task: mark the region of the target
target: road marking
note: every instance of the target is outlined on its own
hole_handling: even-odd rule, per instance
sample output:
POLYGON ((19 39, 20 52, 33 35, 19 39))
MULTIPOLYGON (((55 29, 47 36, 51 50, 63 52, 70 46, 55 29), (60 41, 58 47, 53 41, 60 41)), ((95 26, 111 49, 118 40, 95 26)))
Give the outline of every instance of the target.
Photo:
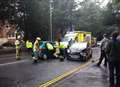
POLYGON ((90 64, 91 64, 91 59, 90 61, 86 63, 81 65, 78 67, 64 73, 49 81, 41 85, 38 86, 41 87, 47 87, 51 86, 51 85, 56 83, 61 80, 65 78, 78 71, 79 71, 84 68, 90 64))
POLYGON ((8 63, 0 64, 0 66, 4 66, 9 65, 20 63, 28 61, 29 60, 23 60, 19 61, 13 62, 8 63))

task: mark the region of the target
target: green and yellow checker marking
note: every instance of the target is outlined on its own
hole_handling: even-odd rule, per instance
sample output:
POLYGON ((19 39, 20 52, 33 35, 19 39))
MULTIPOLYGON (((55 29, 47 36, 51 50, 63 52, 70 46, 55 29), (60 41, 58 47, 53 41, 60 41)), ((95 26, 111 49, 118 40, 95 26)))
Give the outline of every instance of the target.
POLYGON ((60 75, 53 79, 39 86, 40 87, 48 87, 63 79, 78 71, 79 71, 84 68, 90 64, 91 64, 91 61, 90 61, 86 63, 81 65, 78 67, 66 72, 61 75, 60 75))

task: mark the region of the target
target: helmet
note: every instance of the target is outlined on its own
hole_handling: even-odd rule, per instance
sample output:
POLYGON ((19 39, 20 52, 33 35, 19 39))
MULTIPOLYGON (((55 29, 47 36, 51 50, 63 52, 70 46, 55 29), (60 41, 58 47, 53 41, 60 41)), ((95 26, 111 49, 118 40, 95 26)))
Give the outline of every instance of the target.
POLYGON ((37 37, 36 40, 41 40, 41 38, 39 37, 37 37))

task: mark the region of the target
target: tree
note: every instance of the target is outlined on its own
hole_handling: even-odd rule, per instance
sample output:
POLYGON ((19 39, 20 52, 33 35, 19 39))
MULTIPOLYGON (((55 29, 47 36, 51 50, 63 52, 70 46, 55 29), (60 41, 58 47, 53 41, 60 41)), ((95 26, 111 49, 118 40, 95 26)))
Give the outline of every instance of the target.
POLYGON ((49 36, 49 1, 47 0, 31 0, 33 1, 29 0, 25 0, 26 12, 28 15, 28 17, 26 23, 26 31, 25 29, 26 33, 26 37, 31 38, 29 39, 34 39, 38 36, 39 36, 44 40, 48 40, 49 36))
POLYGON ((5 20, 7 20, 11 23, 15 23, 13 24, 18 25, 19 29, 24 30, 23 27, 24 29, 24 23, 26 14, 25 13, 25 9, 24 11, 25 7, 23 0, 1 0, 0 3, 0 21, 1 19, 4 23, 5 20))
MULTIPOLYGON (((53 34, 54 40, 55 38, 58 33, 63 34, 60 36, 63 36, 66 31, 75 29, 76 30, 80 30, 93 32, 94 35, 97 35, 97 32, 104 32, 105 29, 108 25, 113 24, 115 24, 112 22, 117 22, 118 26, 119 24, 118 20, 113 14, 113 8, 108 10, 103 10, 100 6, 95 3, 97 2, 92 2, 95 0, 84 0, 78 4, 77 5, 74 0, 53 0, 52 7, 53 7, 52 12, 53 16, 52 14, 53 34), (113 21, 111 22, 109 21, 110 17, 113 21), (79 5, 80 8, 76 9, 78 6, 79 5)), ((20 28, 21 29, 25 31, 25 35, 26 39, 34 39, 38 36, 39 36, 44 40, 49 40, 50 34, 50 4, 49 0, 6 0, 1 0, 0 3, 2 7, 0 7, 0 19, 7 19, 12 23, 13 23, 17 24, 20 28)), ((119 12, 117 9, 117 13, 119 12)))
POLYGON ((107 9, 104 13, 104 27, 105 25, 107 29, 111 32, 115 30, 117 29, 115 28, 120 28, 120 1, 118 0, 114 0, 107 5, 107 9), (111 20, 111 21, 110 22, 110 20, 111 20))
MULTIPOLYGON (((49 24, 50 20, 49 16, 50 12, 49 3, 50 5, 49 0, 26 0, 25 7, 26 5, 26 11, 28 15, 28 20, 26 22, 26 29, 25 31, 29 33, 27 33, 28 35, 26 36, 35 38, 37 36, 41 36, 43 39, 48 40, 49 40, 50 34, 50 26, 49 24)), ((72 10, 75 8, 74 4, 74 0, 53 0, 54 2, 52 3, 53 11, 52 19, 53 25, 53 38, 54 36, 53 40, 56 36, 56 33, 59 33, 56 31, 62 32, 67 28, 71 26, 73 21, 71 20, 73 20, 72 16, 74 11, 72 10)))
POLYGON ((76 26, 77 30, 89 31, 93 33, 95 36, 97 33, 97 32, 102 30, 103 28, 103 26, 102 21, 103 23, 102 9, 101 10, 100 6, 96 5, 96 3, 91 1, 92 0, 84 0, 84 1, 80 3, 80 7, 76 12, 76 26))
POLYGON ((63 36, 64 34, 67 30, 68 28, 72 28, 72 27, 74 24, 73 20, 74 18, 73 19, 74 15, 75 4, 74 0, 54 0, 53 7, 54 8, 53 11, 53 23, 54 35, 56 35, 56 33, 58 30, 61 34, 62 33, 63 36))

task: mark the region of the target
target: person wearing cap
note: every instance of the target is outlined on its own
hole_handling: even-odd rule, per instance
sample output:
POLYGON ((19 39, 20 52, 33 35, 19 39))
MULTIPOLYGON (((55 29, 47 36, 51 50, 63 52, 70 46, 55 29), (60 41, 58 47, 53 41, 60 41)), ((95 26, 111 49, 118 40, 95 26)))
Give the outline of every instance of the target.
POLYGON ((39 37, 37 37, 34 43, 33 47, 33 51, 34 55, 33 58, 34 62, 37 62, 39 53, 39 46, 41 38, 39 37))
POLYGON ((101 54, 99 60, 97 64, 97 66, 100 66, 101 62, 102 64, 103 59, 105 59, 104 62, 104 66, 107 67, 107 56, 105 51, 108 43, 109 41, 108 37, 107 39, 107 34, 105 34, 104 33, 103 38, 101 42, 101 54))
POLYGON ((65 55, 65 51, 66 47, 61 41, 61 39, 58 40, 59 50, 59 54, 58 54, 60 61, 64 61, 66 53, 65 55))
POLYGON ((49 59, 53 58, 54 48, 52 43, 48 42, 46 42, 46 49, 47 53, 46 51, 47 55, 48 59, 49 59))

